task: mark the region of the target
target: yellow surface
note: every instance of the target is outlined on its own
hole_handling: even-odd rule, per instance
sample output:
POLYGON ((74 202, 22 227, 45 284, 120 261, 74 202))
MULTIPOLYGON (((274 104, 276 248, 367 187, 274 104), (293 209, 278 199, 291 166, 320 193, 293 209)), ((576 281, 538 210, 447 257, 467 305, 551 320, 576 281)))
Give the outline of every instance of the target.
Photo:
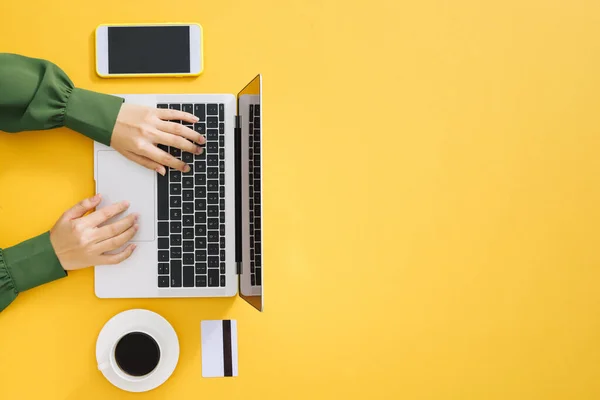
MULTIPOLYGON (((173 377, 158 390, 135 398, 161 399, 526 399, 600 399, 600 247, 598 241, 600 190, 600 3, 586 0, 556 1, 398 0, 176 1, 141 0, 92 2, 35 1, 0 4, 0 49, 51 59, 63 67, 79 86, 106 92, 235 92, 260 71, 264 76, 266 311, 261 315, 239 299, 145 300, 99 300, 94 297, 92 269, 21 295, 0 317, 0 398, 38 399, 127 399, 135 397, 111 387, 95 368, 94 353, 95 338, 104 322, 119 311, 138 306, 159 312, 172 323, 180 336, 182 356, 173 377), (205 35, 205 73, 198 79, 100 80, 93 70, 93 30, 101 23, 184 20, 201 22, 205 35), (240 375, 238 379, 202 380, 200 372, 200 319, 235 318, 239 321, 240 375)), ((64 209, 93 192, 91 141, 65 130, 0 137, 0 245, 8 246, 49 228, 64 209)))

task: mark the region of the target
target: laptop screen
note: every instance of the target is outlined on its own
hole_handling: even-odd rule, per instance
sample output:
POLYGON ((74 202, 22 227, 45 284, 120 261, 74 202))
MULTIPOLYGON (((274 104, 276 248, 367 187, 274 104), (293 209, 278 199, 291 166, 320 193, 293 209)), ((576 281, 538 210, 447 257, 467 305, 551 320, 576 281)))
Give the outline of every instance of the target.
POLYGON ((263 283, 264 279, 263 246, 263 223, 262 148, 262 98, 261 94, 262 86, 262 77, 258 74, 238 95, 238 113, 240 117, 240 138, 239 143, 241 166, 240 171, 241 217, 241 258, 242 264, 240 282, 240 296, 259 311, 263 311, 263 283))

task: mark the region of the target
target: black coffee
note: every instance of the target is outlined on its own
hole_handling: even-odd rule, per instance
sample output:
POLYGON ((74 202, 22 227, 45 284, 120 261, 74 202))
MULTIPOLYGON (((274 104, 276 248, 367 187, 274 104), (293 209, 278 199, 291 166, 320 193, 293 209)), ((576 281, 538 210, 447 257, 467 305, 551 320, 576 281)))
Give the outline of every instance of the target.
POLYGON ((117 344, 115 351, 115 358, 118 365, 124 372, 132 376, 140 377, 148 374, 156 368, 160 359, 160 350, 156 341, 148 334, 141 332, 131 332, 122 337, 117 344))

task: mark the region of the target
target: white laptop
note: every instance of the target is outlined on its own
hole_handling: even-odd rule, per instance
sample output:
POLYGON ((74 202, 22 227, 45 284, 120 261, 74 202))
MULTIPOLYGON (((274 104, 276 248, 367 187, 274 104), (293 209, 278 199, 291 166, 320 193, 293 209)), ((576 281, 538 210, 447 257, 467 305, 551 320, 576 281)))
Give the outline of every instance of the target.
POLYGON ((259 310, 263 310, 263 259, 262 142, 261 125, 262 78, 259 74, 237 96, 232 94, 141 94, 121 95, 126 102, 154 107, 180 109, 194 114, 201 120, 190 127, 205 135, 207 140, 203 154, 197 155, 164 146, 158 146, 190 164, 191 170, 188 174, 169 169, 165 177, 130 161, 111 148, 99 143, 94 142, 94 176, 97 192, 104 196, 99 208, 117 201, 128 200, 131 204, 127 213, 140 213, 139 230, 133 241, 138 246, 130 258, 117 266, 95 266, 95 293, 101 298, 222 297, 239 295, 259 310))

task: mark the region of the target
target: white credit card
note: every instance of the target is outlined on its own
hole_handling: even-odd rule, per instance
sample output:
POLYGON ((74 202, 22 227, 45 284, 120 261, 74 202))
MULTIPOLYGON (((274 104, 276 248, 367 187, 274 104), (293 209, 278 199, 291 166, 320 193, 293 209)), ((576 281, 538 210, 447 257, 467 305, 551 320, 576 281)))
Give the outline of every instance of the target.
POLYGON ((238 354, 237 331, 237 321, 233 320, 210 320, 206 321, 201 321, 202 364, 202 377, 233 377, 238 376, 238 354))

